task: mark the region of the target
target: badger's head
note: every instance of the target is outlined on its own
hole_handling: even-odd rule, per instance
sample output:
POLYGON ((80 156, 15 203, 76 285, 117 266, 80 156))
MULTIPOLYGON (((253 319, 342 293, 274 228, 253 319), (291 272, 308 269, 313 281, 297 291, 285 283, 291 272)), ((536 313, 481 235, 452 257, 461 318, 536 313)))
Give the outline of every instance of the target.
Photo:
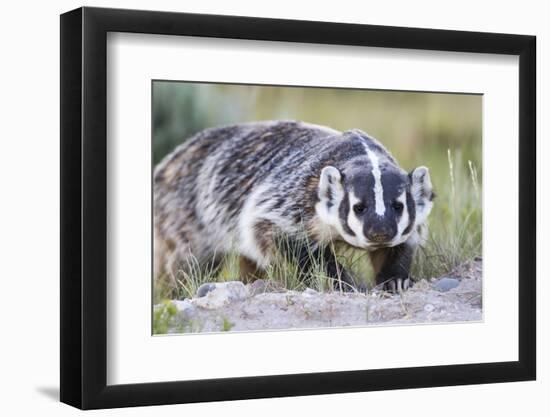
POLYGON ((370 158, 366 163, 355 163, 351 169, 340 170, 332 166, 324 167, 320 175, 316 211, 321 221, 337 232, 343 240, 356 247, 374 250, 378 248, 395 246, 405 242, 426 219, 432 208, 433 191, 428 168, 421 166, 408 173, 391 163, 379 163, 372 154, 370 158))

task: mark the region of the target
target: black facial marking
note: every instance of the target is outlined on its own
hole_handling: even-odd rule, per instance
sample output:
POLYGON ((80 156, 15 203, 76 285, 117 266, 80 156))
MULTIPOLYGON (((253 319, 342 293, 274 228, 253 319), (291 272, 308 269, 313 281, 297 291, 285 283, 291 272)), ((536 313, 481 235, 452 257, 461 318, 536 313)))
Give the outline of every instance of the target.
POLYGON ((409 234, 412 229, 413 228, 416 215, 414 202, 411 194, 410 191, 407 191, 406 196, 406 201, 409 218, 409 223, 403 232, 404 235, 409 234))
POLYGON ((382 175, 381 180, 384 192, 384 201, 386 205, 386 208, 390 207, 403 192, 407 187, 408 183, 406 175, 404 175, 399 171, 387 169, 382 175))
POLYGON ((407 189, 409 182, 407 176, 386 162, 380 163, 381 179, 385 211, 382 217, 376 211, 376 198, 374 189, 375 181, 370 164, 370 160, 364 159, 364 168, 356 174, 352 176, 350 180, 354 195, 359 199, 361 204, 365 206, 365 209, 359 213, 354 210, 356 216, 362 220, 364 233, 368 240, 388 241, 394 238, 397 233, 397 225, 403 214, 403 207, 398 207, 401 203, 396 202, 397 198, 407 189))
POLYGON ((339 215, 344 231, 350 235, 355 236, 355 235, 354 231, 350 228, 348 223, 347 218, 349 211, 349 197, 347 191, 344 193, 344 197, 340 205, 339 210, 339 215))

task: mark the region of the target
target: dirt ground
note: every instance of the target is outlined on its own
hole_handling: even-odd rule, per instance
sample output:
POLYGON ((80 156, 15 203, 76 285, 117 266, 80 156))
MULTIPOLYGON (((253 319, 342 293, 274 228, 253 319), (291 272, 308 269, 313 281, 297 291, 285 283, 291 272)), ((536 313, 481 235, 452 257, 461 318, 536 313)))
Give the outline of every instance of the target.
POLYGON ((177 310, 168 327, 169 333, 240 331, 376 325, 482 321, 482 263, 480 258, 461 266, 451 273, 437 279, 417 281, 412 288, 401 294, 391 294, 380 291, 372 291, 367 294, 330 292, 322 293, 310 289, 300 292, 283 290, 262 280, 246 285, 238 281, 208 284, 200 288, 197 296, 191 299, 171 301, 177 310))

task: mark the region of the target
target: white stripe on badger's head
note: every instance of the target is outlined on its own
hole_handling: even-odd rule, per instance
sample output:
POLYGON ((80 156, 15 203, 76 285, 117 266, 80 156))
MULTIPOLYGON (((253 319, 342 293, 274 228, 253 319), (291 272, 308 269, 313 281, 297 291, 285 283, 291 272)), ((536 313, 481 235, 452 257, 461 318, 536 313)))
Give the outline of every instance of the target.
POLYGON ((372 174, 374 178, 374 185, 375 207, 375 211, 378 216, 384 216, 386 209, 384 202, 384 192, 381 179, 381 173, 379 165, 379 161, 378 157, 375 152, 370 149, 367 144, 364 144, 365 149, 372 166, 372 174))

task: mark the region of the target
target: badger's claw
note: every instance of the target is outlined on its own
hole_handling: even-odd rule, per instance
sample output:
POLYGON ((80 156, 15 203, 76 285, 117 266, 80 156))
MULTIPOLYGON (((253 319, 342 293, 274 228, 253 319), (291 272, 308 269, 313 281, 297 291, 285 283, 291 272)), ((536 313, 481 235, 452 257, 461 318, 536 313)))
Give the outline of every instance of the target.
POLYGON ((403 292, 412 287, 412 281, 408 278, 394 278, 384 282, 382 289, 389 292, 394 293, 399 293, 403 292))

